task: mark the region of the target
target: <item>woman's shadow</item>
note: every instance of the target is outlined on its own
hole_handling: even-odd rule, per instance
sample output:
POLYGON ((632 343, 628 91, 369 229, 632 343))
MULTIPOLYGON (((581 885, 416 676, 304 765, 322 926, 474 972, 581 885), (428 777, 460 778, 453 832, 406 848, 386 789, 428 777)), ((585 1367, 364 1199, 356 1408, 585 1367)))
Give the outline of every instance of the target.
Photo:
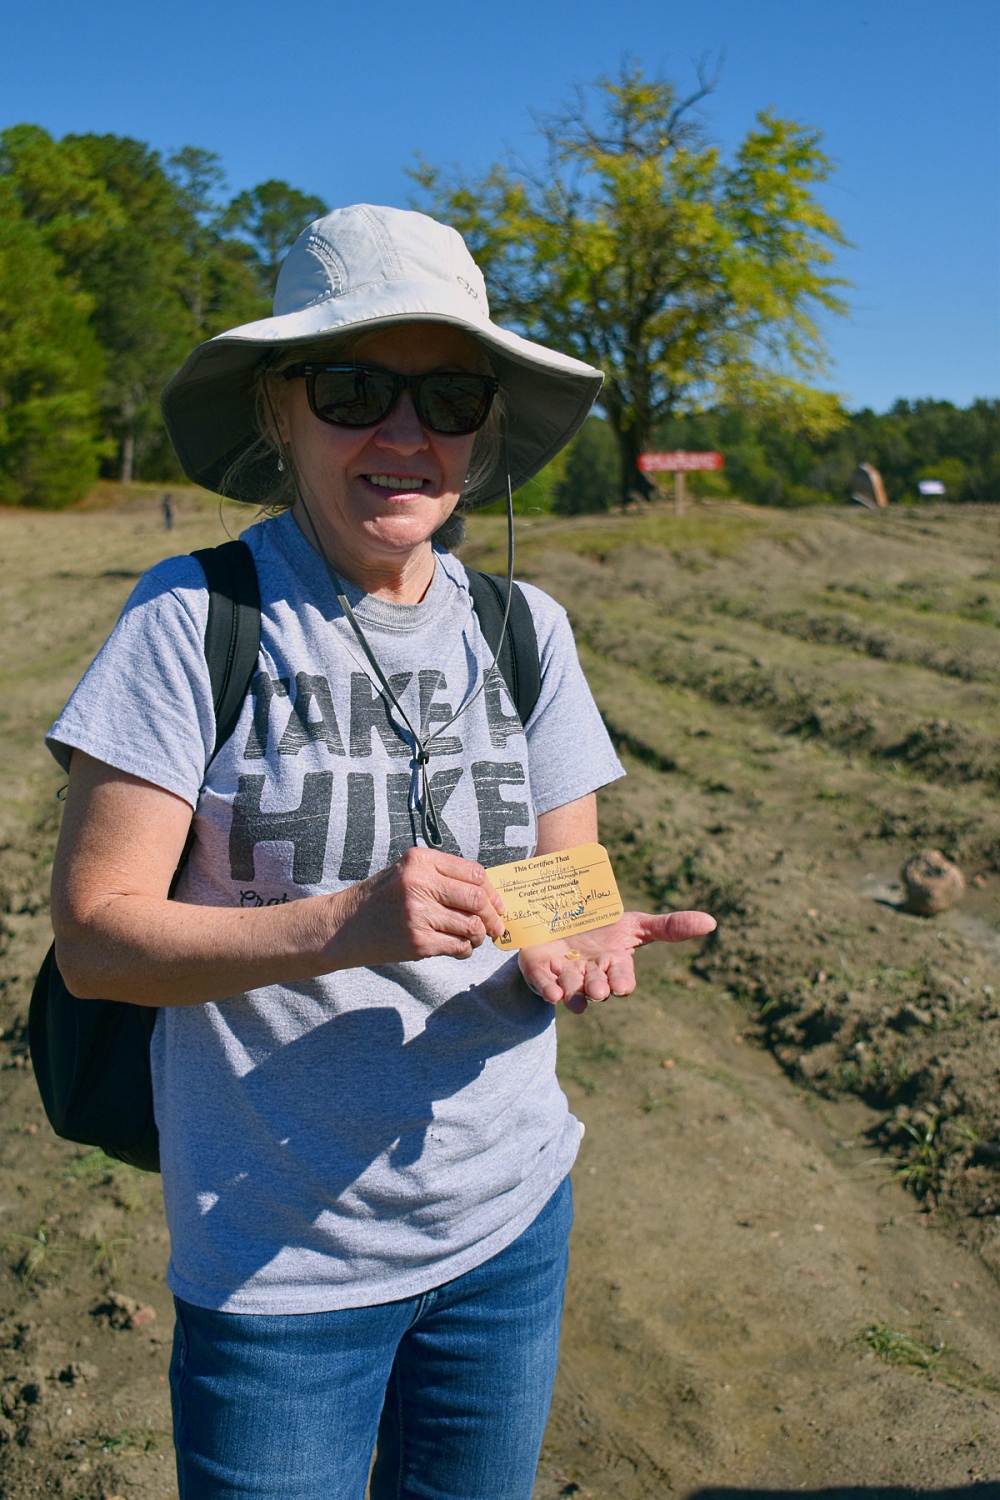
MULTIPOLYGON (((241 1119, 232 1120, 232 1100, 203 1099, 194 1182, 210 1238, 235 1250, 241 1284, 275 1257, 274 1218, 288 1212, 279 1229, 287 1248, 330 1255, 329 1215, 361 1213, 368 1221, 399 1220, 400 1204, 382 1172, 360 1181, 381 1157, 403 1181, 403 1196, 420 1202, 420 1186, 426 1181, 424 1200, 408 1216, 411 1224, 434 1234, 436 1221, 445 1211, 432 1161, 423 1161, 429 1131, 451 1159, 474 1143, 459 1139, 459 1123, 438 1107, 480 1078, 492 1059, 534 1038, 552 1023, 552 1010, 524 987, 502 1009, 490 1000, 490 983, 458 994, 429 1012, 423 1029, 407 1041, 400 1013, 392 1006, 361 1008, 337 1015, 270 1052, 244 1075, 240 1092, 241 1119), (296 1217, 297 1205, 310 1205, 309 1218, 296 1217), (248 1141, 244 1160, 233 1144, 241 1139, 248 1141), (217 1133, 212 1118, 217 1107, 220 1115, 217 1133)), ((479 1108, 487 1114, 494 1101, 498 1111, 510 1109, 506 1090, 482 1090, 479 1108)), ((490 1120, 479 1118, 476 1127, 490 1129, 490 1120)))
POLYGON ((964 1485, 939 1487, 931 1489, 902 1486, 842 1486, 818 1489, 793 1489, 714 1487, 703 1488, 689 1494, 688 1500, 791 1500, 792 1495, 798 1500, 1000 1500, 1000 1481, 986 1481, 964 1485))

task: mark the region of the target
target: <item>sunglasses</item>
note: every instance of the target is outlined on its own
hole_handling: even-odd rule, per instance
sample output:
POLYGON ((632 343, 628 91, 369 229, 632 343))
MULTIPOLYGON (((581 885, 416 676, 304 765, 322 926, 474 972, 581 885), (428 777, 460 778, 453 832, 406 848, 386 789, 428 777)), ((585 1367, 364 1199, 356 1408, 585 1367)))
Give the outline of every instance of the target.
POLYGON ((411 391, 417 416, 424 427, 440 435, 468 435, 478 430, 486 419, 500 384, 495 377, 476 373, 448 372, 408 375, 361 364, 308 364, 295 365, 283 372, 285 379, 304 377, 309 405, 316 418, 331 425, 357 429, 374 425, 386 418, 405 390, 411 391))

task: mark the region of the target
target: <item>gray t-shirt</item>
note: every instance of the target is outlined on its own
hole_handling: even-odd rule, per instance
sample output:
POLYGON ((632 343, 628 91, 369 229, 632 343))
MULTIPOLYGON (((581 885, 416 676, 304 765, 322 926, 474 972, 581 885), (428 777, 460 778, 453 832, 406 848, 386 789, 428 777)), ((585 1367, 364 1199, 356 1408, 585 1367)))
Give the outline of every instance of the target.
MULTIPOLYGON (((342 971, 301 983, 260 988, 217 1003, 162 1009, 153 1034, 152 1065, 171 1253, 168 1283, 181 1298, 209 1308, 260 1313, 308 1312, 379 1303, 421 1293, 474 1267, 510 1244, 537 1214, 576 1158, 580 1130, 555 1079, 555 1013, 521 981, 516 960, 487 942, 466 961, 440 958, 342 971)), ((49 746, 64 768, 74 747, 178 795, 194 808, 195 841, 175 897, 204 905, 256 907, 338 890, 392 863, 419 839, 412 746, 390 713, 318 558, 287 513, 244 533, 256 560, 262 601, 259 668, 234 735, 205 770, 214 742, 214 714, 203 644, 208 599, 200 567, 191 557, 174 557, 143 576, 108 640, 49 734, 49 746)), ((543 592, 525 585, 539 640, 543 687, 525 732, 497 673, 470 709, 431 746, 431 787, 447 850, 493 866, 534 852, 537 815, 580 797, 623 774, 579 667, 565 612, 543 592)), ((347 587, 347 596, 409 718, 431 734, 472 694, 493 657, 478 628, 461 563, 439 552, 432 586, 419 605, 392 604, 347 587)))

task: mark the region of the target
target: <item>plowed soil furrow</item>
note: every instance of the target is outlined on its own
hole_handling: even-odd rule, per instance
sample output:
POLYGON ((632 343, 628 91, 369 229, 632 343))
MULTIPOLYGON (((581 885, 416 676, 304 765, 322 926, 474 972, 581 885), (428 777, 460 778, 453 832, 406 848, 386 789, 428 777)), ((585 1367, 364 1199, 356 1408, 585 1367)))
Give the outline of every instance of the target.
POLYGON ((920 667, 939 675, 971 682, 998 682, 1000 675, 995 648, 995 624, 962 626, 953 621, 936 619, 933 634, 926 629, 926 622, 901 610, 882 609, 867 618, 862 614, 847 614, 808 603, 793 611, 772 614, 753 601, 734 599, 719 602, 718 611, 734 620, 752 620, 761 628, 809 642, 833 645, 887 662, 920 667))

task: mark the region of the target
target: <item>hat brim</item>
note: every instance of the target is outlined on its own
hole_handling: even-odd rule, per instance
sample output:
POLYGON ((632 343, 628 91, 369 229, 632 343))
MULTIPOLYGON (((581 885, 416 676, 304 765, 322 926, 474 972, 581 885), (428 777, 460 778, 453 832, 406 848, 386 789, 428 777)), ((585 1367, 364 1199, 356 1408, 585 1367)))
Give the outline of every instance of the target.
MULTIPOLYGON (((166 428, 186 477, 211 490, 248 503, 263 503, 275 490, 277 477, 272 453, 240 463, 259 437, 255 407, 255 381, 260 364, 277 350, 348 332, 356 334, 395 324, 428 321, 462 328, 485 346, 503 390, 506 410, 505 445, 512 486, 515 490, 541 470, 582 426, 604 381, 601 372, 583 362, 523 338, 470 311, 449 284, 395 280, 380 287, 370 285, 298 310, 238 327, 200 344, 166 385, 160 398, 166 428)), ((480 506, 506 493, 506 470, 502 455, 488 476, 463 495, 463 505, 480 506)))

